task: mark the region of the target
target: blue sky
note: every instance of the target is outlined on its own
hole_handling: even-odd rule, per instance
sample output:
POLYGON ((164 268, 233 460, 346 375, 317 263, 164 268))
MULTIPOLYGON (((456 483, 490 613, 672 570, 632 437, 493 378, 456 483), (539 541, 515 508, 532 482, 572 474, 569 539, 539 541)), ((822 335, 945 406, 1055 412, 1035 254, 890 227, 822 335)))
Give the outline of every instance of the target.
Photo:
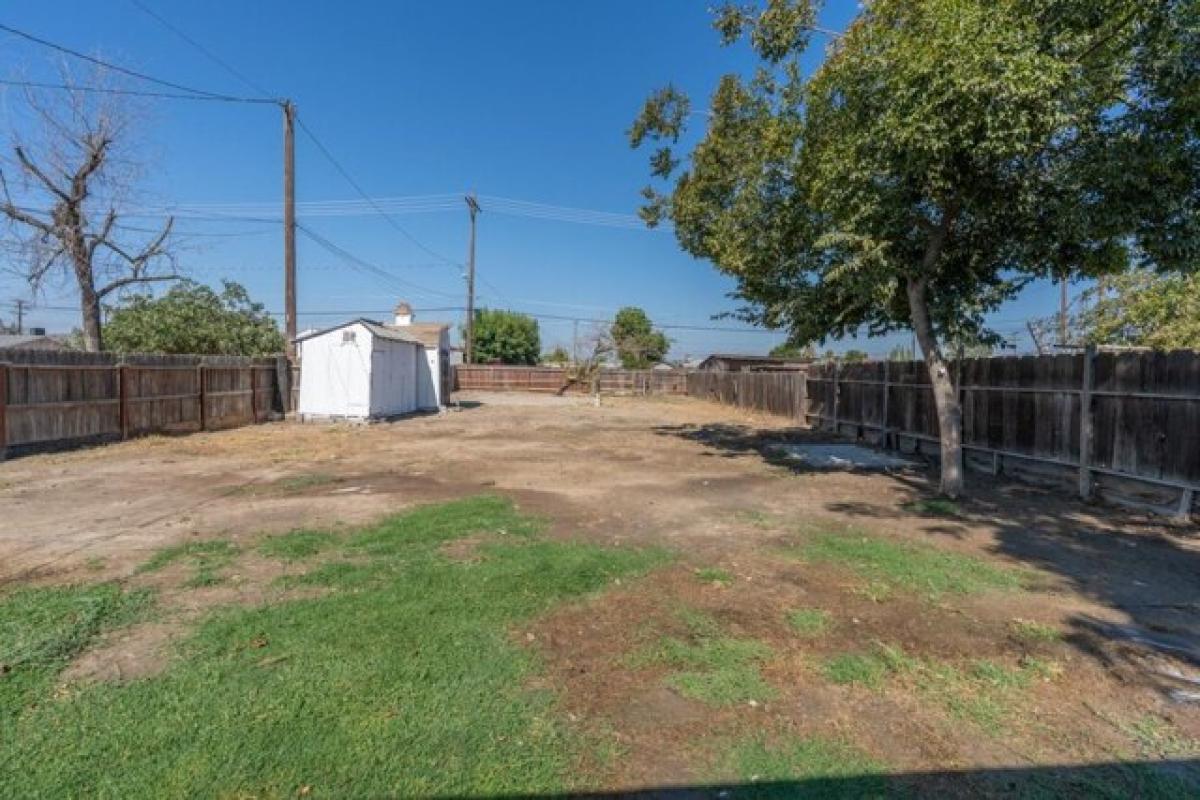
MULTIPOLYGON (((743 323, 710 319, 731 308, 732 281, 680 251, 671 233, 507 215, 489 196, 620 214, 633 214, 648 173, 645 152, 630 151, 624 133, 649 90, 672 81, 702 103, 722 73, 748 70, 753 64, 744 48, 719 48, 704 1, 610 0, 604 3, 547 2, 313 2, 142 2, 259 86, 296 101, 300 117, 370 196, 382 197, 440 196, 413 202, 394 218, 425 250, 377 216, 303 216, 299 222, 395 277, 385 279, 366 274, 299 236, 298 270, 300 327, 329 324, 357 312, 383 318, 402 295, 425 312, 421 318, 459 321, 465 292, 460 265, 466 256, 467 213, 457 198, 470 189, 483 196, 477 254, 481 303, 560 317, 605 318, 624 305, 640 305, 660 324, 741 329, 743 323)), ((148 108, 144 205, 215 204, 221 215, 277 216, 281 185, 281 117, 276 107, 161 100, 148 108)), ((254 91, 129 1, 7 4, 0 22, 167 80, 216 92, 246 95, 254 91)), ((192 232, 182 263, 197 279, 215 283, 224 277, 241 282, 273 312, 283 309, 280 226, 221 219, 180 221, 179 228, 192 232)), ((357 199, 354 190, 302 132, 297 134, 297 194, 299 203, 357 199)), ((670 328, 675 357, 717 351, 764 352, 784 335, 670 328)), ((5 36, 0 77, 53 78, 55 56, 37 45, 5 36)), ((60 331, 72 328, 77 318, 68 284, 40 296, 26 322, 60 331)), ((1025 318, 1053 312, 1057 290, 1039 284, 996 314, 1000 330, 1018 330, 1025 318)), ((821 24, 841 30, 856 11, 856 2, 829 1, 821 24)), ((544 345, 571 344, 572 322, 542 319, 544 345)), ((18 279, 0 275, 0 316, 11 317, 10 300, 29 295, 18 279)), ((9 128, 19 95, 0 86, 0 127, 9 128)), ((852 345, 880 354, 903 336, 852 345)), ((808 57, 818 64, 824 43, 818 38, 808 57)))

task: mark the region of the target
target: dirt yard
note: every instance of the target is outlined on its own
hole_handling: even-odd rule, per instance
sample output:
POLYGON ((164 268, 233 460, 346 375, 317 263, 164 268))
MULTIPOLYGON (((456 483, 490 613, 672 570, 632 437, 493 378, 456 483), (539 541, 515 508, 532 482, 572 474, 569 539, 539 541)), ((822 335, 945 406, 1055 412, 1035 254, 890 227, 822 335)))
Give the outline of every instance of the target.
MULTIPOLYGON (((22 458, 0 464, 0 588, 116 579, 157 588, 171 613, 100 643, 71 666, 68 676, 127 679, 160 670, 170 645, 201 610, 225 603, 263 603, 299 591, 276 588, 280 574, 297 567, 260 557, 238 560, 228 581, 181 584, 178 568, 140 575, 138 568, 166 547, 221 539, 248 546, 273 532, 346 529, 413 505, 490 493, 511 497, 521 511, 549 519, 551 537, 664 548, 675 560, 646 579, 626 581, 591 599, 557 608, 511 635, 540 656, 545 687, 555 690, 564 723, 611 745, 582 758, 580 768, 597 788, 696 785, 713 779, 714 748, 727 739, 823 736, 854 743, 866 759, 932 793, 1004 795, 1020 780, 1060 777, 1080 797, 1110 786, 1115 796, 1139 792, 1140 773, 1112 773, 1111 765, 1169 760, 1192 782, 1200 752, 1200 545, 1196 532, 1024 486, 971 476, 970 498, 954 505, 935 501, 921 469, 893 475, 801 472, 772 457, 771 444, 819 439, 776 420, 687 399, 567 399, 515 394, 461 397, 461 409, 372 427, 275 424, 181 438, 152 438, 82 451, 22 458)), ((746 768, 748 781, 773 776, 769 765, 746 768)), ((453 558, 473 558, 468 540, 447 551, 453 558)))

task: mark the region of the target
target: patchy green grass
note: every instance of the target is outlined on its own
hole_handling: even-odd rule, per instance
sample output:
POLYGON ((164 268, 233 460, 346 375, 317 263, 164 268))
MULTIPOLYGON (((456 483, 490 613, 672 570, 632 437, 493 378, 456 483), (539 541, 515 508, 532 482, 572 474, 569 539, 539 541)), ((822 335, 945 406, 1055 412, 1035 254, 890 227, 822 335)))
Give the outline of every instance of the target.
POLYGON ((879 655, 872 653, 843 653, 828 659, 823 666, 823 673, 828 680, 839 685, 859 685, 874 689, 880 688, 889 671, 888 665, 879 655))
POLYGON ((924 498, 903 503, 900 506, 907 511, 928 516, 958 517, 962 516, 961 509, 955 501, 945 498, 924 498))
POLYGON ((205 540, 170 546, 159 551, 137 569, 137 573, 146 573, 159 570, 177 561, 184 561, 192 568, 193 574, 183 585, 192 588, 214 585, 223 581, 220 571, 233 562, 239 552, 238 548, 229 540, 205 540))
POLYGON ((1010 631, 1014 637, 1025 642, 1038 643, 1053 643, 1062 640, 1062 632, 1056 627, 1030 620, 1017 618, 1010 622, 1010 631))
POLYGON ((677 614, 688 630, 687 638, 664 637, 652 644, 634 651, 626 660, 627 665, 637 668, 653 664, 664 664, 678 669, 667 676, 666 683, 685 696, 713 706, 723 706, 751 701, 771 700, 779 694, 762 677, 759 666, 773 654, 769 646, 755 639, 739 639, 724 634, 719 623, 712 617, 691 609, 684 609, 677 614))
POLYGON ((757 667, 744 664, 738 664, 701 671, 683 671, 674 673, 667 678, 667 683, 684 696, 715 707, 734 705, 743 703, 760 702, 775 698, 779 693, 765 681, 757 667))
POLYGON ((1120 724, 1121 729, 1136 742, 1143 756, 1155 758, 1184 758, 1200 756, 1200 742, 1181 733, 1172 723, 1154 714, 1147 714, 1130 723, 1120 724))
POLYGON ((829 613, 821 609, 811 608, 800 608, 791 610, 787 614, 787 620, 792 629, 799 635, 806 638, 817 638, 823 635, 831 625, 831 617, 829 613))
POLYGON ((340 539, 336 534, 326 531, 317 531, 298 530, 268 537, 261 542, 258 548, 261 555, 287 561, 294 561, 309 558, 334 547, 340 539))
POLYGON ((1062 663, 1053 659, 1049 659, 1026 655, 1021 658, 1020 663, 1021 668, 1034 678, 1044 681, 1054 681, 1063 675, 1065 669, 1062 663))
POLYGON ((893 597, 895 592, 891 584, 878 580, 871 580, 853 589, 854 593, 876 604, 885 603, 893 597))
POLYGON ((694 571, 695 576, 700 582, 714 584, 729 585, 734 582, 734 576, 726 570, 719 568, 701 568, 694 571))
MULTIPOLYGON (((91 586, 53 587, 22 589, 0 597, 0 726, 6 728, 30 704, 44 699, 56 676, 69 662, 103 632, 133 622, 151 603, 151 594, 145 590, 127 592, 114 582, 91 586)), ((2 755, 6 737, 0 737, 0 753, 2 755)))
POLYGON ((953 717, 973 722, 993 736, 1000 733, 1034 680, 1053 680, 1059 672, 1053 662, 1025 658, 1016 668, 987 659, 980 659, 961 665, 918 658, 907 654, 900 647, 878 644, 873 651, 841 654, 827 660, 821 668, 825 677, 833 683, 879 689, 890 679, 905 680, 923 696, 939 705, 953 717))
POLYGON ((919 593, 935 599, 947 594, 970 594, 991 590, 1013 590, 1024 586, 1024 575, 1016 570, 997 567, 980 559, 928 546, 888 540, 854 531, 841 533, 820 532, 814 535, 800 551, 809 560, 843 564, 857 572, 872 583, 919 593))
POLYGON ((510 628, 558 603, 606 588, 617 578, 642 575, 667 559, 662 551, 604 547, 582 543, 488 535, 486 559, 469 567, 443 555, 441 542, 483 531, 530 532, 537 526, 500 498, 484 497, 417 509, 349 535, 338 557, 377 568, 372 580, 357 584, 357 573, 340 568, 324 577, 340 590, 317 597, 250 608, 218 609, 181 647, 180 656, 161 675, 123 684, 87 686, 60 700, 41 695, 0 737, 0 763, 4 763, 5 793, 21 797, 104 796, 128 798, 174 796, 481 796, 562 791, 569 787, 573 755, 586 745, 556 719, 553 694, 528 688, 537 668, 537 657, 513 641, 510 628))
POLYGON ((770 743, 762 737, 747 738, 735 743, 727 758, 728 769, 743 783, 725 795, 740 800, 791 800, 798 797, 831 798, 879 798, 888 796, 888 783, 884 775, 884 767, 847 742, 823 737, 802 738, 791 736, 770 743))

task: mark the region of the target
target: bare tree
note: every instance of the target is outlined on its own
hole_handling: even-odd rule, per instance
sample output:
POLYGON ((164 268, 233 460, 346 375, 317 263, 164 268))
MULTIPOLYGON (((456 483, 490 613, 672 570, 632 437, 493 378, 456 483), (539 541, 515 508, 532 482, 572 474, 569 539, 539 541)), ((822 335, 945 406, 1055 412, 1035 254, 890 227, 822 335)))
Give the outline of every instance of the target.
MULTIPOLYGON (((38 293, 53 276, 72 276, 79 292, 84 350, 102 350, 101 302, 108 295, 134 285, 179 279, 170 243, 174 218, 168 218, 160 229, 134 229, 118 224, 140 170, 135 159, 129 157, 136 119, 126 97, 119 94, 73 89, 50 94, 29 89, 24 96, 28 125, 13 125, 11 150, 14 157, 0 160, 0 212, 9 222, 20 253, 18 271, 38 293), (11 185, 5 172, 7 167, 18 177, 11 185)), ((102 74, 88 77, 89 87, 103 82, 102 74)))
POLYGON ((575 359, 564 372, 564 384, 557 393, 562 396, 573 387, 580 385, 587 386, 599 404, 599 382, 600 372, 616 352, 616 345, 608 328, 599 323, 585 341, 585 348, 590 351, 586 357, 575 359))

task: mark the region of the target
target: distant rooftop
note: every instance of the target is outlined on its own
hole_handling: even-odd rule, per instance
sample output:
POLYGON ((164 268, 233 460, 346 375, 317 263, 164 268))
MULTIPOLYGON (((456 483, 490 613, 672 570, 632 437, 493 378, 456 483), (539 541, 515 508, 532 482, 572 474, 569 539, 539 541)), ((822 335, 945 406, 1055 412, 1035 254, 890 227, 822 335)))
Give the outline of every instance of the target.
POLYGON ((38 334, 0 334, 0 350, 25 348, 40 349, 56 349, 62 347, 61 337, 38 334))

